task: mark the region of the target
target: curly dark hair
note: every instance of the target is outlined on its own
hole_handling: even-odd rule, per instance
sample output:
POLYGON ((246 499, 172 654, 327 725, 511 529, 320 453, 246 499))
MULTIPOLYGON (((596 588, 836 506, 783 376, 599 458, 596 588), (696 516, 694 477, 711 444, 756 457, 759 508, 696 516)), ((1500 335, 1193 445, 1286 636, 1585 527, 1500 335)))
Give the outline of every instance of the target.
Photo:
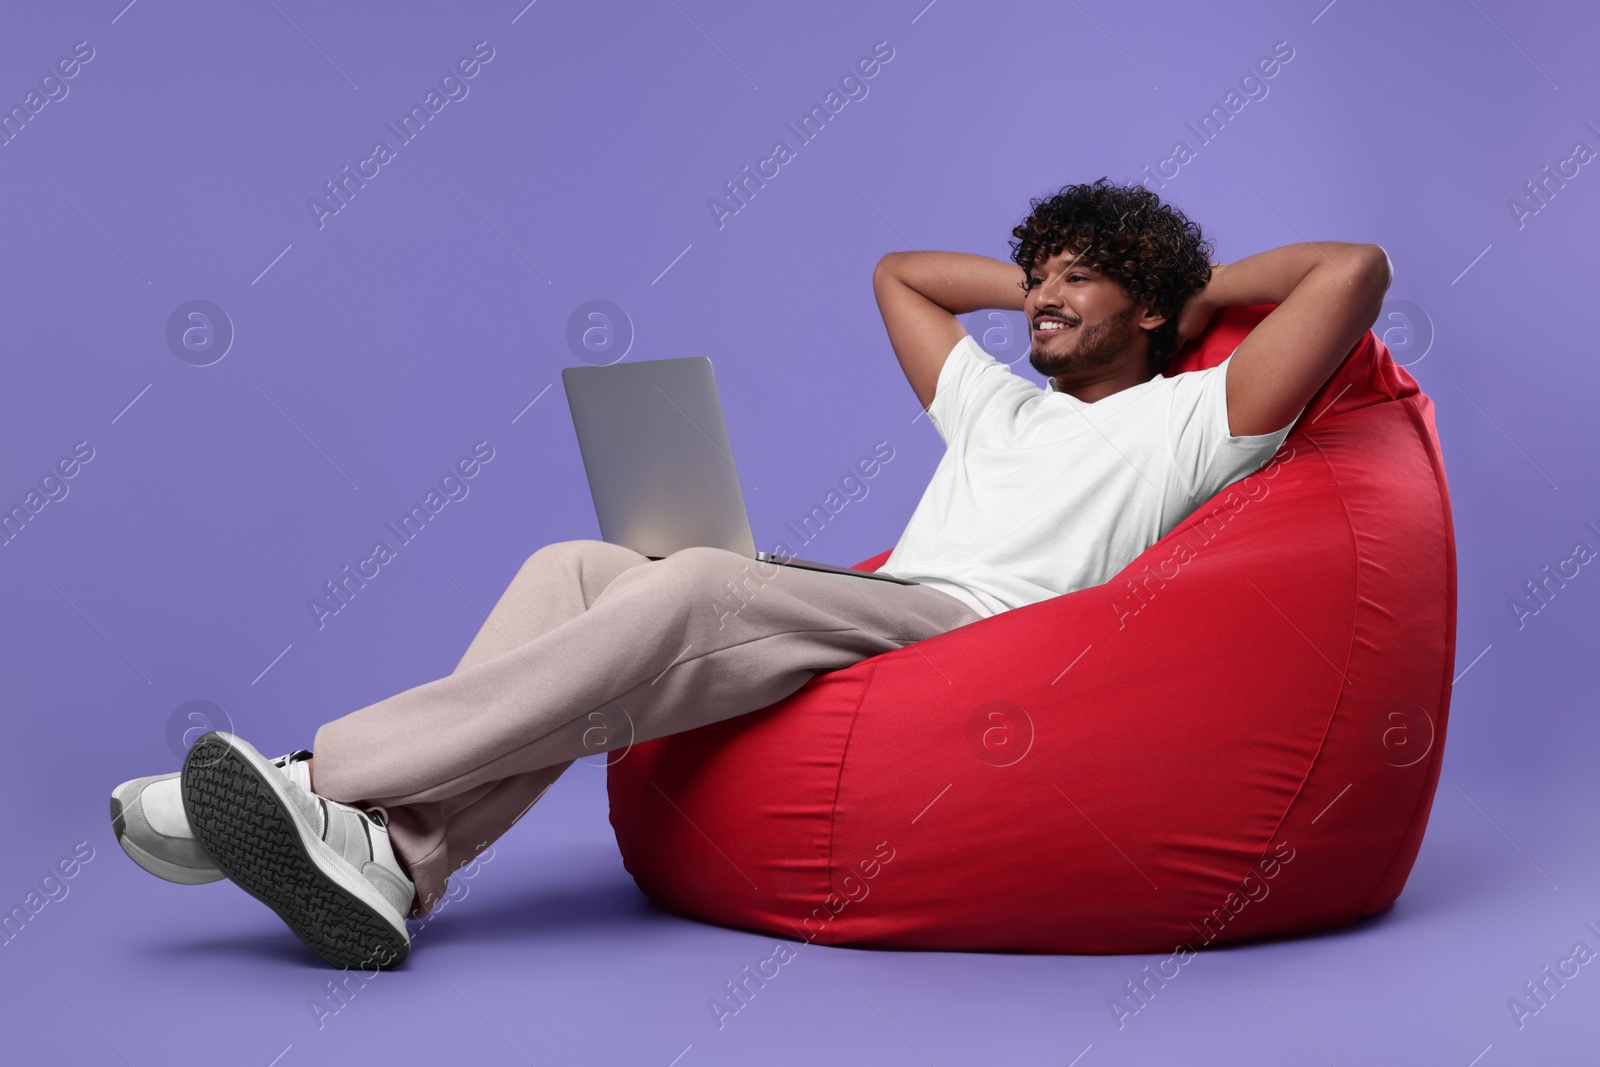
POLYGON ((1142 184, 1118 185, 1103 177, 1092 183, 1068 185, 1047 197, 1032 199, 1029 216, 1012 230, 1012 259, 1024 270, 1023 288, 1035 267, 1068 247, 1083 254, 1083 261, 1120 284, 1138 306, 1150 300, 1167 321, 1149 333, 1148 359, 1152 376, 1160 374, 1178 347, 1177 318, 1188 297, 1210 281, 1213 245, 1182 211, 1168 205, 1142 184))

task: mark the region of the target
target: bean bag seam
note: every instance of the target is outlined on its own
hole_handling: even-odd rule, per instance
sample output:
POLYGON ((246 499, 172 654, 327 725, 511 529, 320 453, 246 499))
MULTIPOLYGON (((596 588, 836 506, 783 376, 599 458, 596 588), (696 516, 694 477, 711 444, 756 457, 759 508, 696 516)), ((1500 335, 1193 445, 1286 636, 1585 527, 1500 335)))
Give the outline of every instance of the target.
MULTIPOLYGON (((1354 562, 1352 567, 1356 588, 1355 598, 1358 610, 1352 613, 1350 633, 1347 640, 1344 669, 1340 672, 1344 682, 1326 719, 1316 749, 1292 795, 1285 804, 1260 853, 1247 868, 1247 874, 1265 856, 1304 794, 1307 783, 1321 762, 1327 749, 1329 735, 1344 703, 1361 599, 1360 591, 1363 580, 1364 568, 1356 548, 1355 526, 1349 512, 1343 483, 1336 473, 1325 452, 1308 431, 1303 438, 1305 445, 1316 453, 1327 471, 1335 490, 1345 517, 1344 527, 1351 532, 1350 546, 1354 562)), ((1226 907, 1226 898, 1219 906, 1226 907)))
POLYGON ((1455 656, 1455 549, 1452 518, 1442 458, 1424 420, 1416 397, 1425 395, 1419 391, 1405 397, 1407 413, 1429 456, 1441 510, 1446 587, 1450 592, 1451 604, 1446 619, 1445 650, 1438 715, 1439 723, 1435 729, 1434 740, 1438 747, 1429 775, 1431 782, 1425 782, 1413 808, 1406 832, 1377 879, 1361 898, 1360 914, 1367 914, 1372 894, 1388 880, 1395 864, 1407 847, 1421 812, 1432 804, 1442 759, 1443 739, 1453 685, 1451 678, 1455 656))
MULTIPOLYGON (((1346 650, 1346 669, 1341 672, 1347 680, 1362 600, 1361 589, 1365 581, 1367 569, 1356 551, 1355 525, 1351 519, 1342 481, 1335 475, 1322 450, 1308 434, 1305 443, 1316 451, 1329 471, 1342 508, 1346 516, 1346 527, 1352 531, 1351 548, 1355 554, 1356 612, 1352 613, 1351 631, 1346 650)), ((1344 705, 1346 685, 1341 685, 1338 698, 1327 720, 1315 754, 1294 793, 1286 805, 1268 840, 1268 849, 1302 797, 1307 783, 1324 759, 1330 731, 1344 705)), ((1406 830, 1390 859, 1384 865, 1376 881, 1360 897, 1356 915, 1366 914, 1366 905, 1372 894, 1387 878, 1397 858, 1409 839, 1417 816, 1418 806, 1431 799, 1431 791, 1425 788, 1420 793, 1406 830)), ((1414 431, 1420 429, 1414 403, 1408 403, 1417 393, 1392 401, 1403 405, 1414 431)), ((1420 441, 1432 460, 1433 451, 1426 434, 1419 434, 1420 441)), ((1445 537, 1446 545, 1450 542, 1447 525, 1445 537)))
POLYGON ((854 734, 854 729, 875 679, 879 657, 870 657, 865 661, 869 666, 866 678, 862 684, 856 706, 852 711, 836 774, 834 792, 830 805, 828 821, 829 836, 826 855, 827 891, 831 896, 834 892, 836 866, 835 861, 835 849, 839 800, 842 792, 842 779, 848 762, 850 747, 854 734))

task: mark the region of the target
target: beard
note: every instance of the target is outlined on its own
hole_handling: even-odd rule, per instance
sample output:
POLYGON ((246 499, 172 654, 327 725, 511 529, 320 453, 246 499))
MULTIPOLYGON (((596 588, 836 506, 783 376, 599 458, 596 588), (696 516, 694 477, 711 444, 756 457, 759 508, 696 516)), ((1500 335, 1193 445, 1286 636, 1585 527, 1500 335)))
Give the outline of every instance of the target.
POLYGON ((1114 364, 1126 350, 1128 343, 1128 327, 1137 308, 1130 306, 1122 312, 1092 324, 1081 324, 1063 332, 1076 335, 1071 349, 1057 352, 1053 350, 1058 341, 1052 337, 1041 341, 1036 331, 1030 353, 1030 365, 1040 374, 1053 378, 1063 374, 1072 375, 1095 370, 1114 364))

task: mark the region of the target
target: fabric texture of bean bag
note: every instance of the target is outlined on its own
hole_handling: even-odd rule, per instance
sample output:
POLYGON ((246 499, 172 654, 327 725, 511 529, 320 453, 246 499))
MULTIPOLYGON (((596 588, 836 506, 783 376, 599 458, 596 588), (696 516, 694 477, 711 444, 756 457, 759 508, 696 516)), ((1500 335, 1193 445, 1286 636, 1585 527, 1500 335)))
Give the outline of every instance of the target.
MULTIPOLYGON (((1317 394, 1270 463, 1220 492, 1107 583, 1022 607, 820 676, 772 707, 613 753, 607 777, 612 821, 626 868, 646 894, 672 913, 818 943, 908 948, 1103 954, 1190 951, 1206 944, 1339 927, 1388 908, 1400 893, 1418 852, 1439 775, 1454 662, 1456 575, 1451 509, 1430 400, 1369 330, 1317 394)), ((1272 307, 1227 308, 1170 363, 1168 375, 1217 365, 1272 307)), ((888 551, 855 566, 875 570, 888 551)))

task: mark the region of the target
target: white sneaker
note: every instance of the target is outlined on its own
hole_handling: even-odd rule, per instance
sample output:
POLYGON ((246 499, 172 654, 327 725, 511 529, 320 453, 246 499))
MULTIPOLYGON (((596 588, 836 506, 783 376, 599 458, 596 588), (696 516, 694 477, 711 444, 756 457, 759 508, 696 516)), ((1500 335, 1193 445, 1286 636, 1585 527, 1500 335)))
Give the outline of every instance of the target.
MULTIPOLYGON (((116 839, 127 855, 147 871, 169 881, 181 884, 205 884, 225 877, 194 837, 182 804, 179 772, 130 780, 116 787, 110 798, 110 815, 116 839)), ((294 766, 313 756, 309 750, 298 750, 273 760, 272 764, 304 784, 308 777, 303 766, 294 766)))
POLYGON ((222 873, 277 913, 300 939, 334 966, 343 968, 392 967, 402 962, 410 950, 405 918, 415 897, 414 885, 395 859, 386 826, 377 815, 318 796, 302 786, 242 739, 221 730, 204 733, 189 750, 181 774, 181 797, 195 836, 222 873))

